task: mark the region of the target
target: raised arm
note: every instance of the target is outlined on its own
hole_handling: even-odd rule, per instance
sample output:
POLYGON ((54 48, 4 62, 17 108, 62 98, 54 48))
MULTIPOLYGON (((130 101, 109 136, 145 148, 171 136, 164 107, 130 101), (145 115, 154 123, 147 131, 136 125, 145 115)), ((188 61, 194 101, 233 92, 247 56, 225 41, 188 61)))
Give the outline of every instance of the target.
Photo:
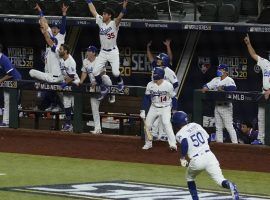
POLYGON ((152 53, 151 52, 150 48, 152 43, 152 41, 149 41, 147 44, 147 56, 150 62, 152 63, 154 61, 154 57, 152 53))
POLYGON ((248 33, 244 39, 244 41, 247 47, 249 53, 252 58, 257 62, 258 62, 258 56, 255 51, 251 44, 250 39, 248 33))
POLYGON ((35 4, 37 5, 33 8, 39 12, 39 16, 40 16, 39 22, 40 26, 46 29, 46 31, 48 27, 48 23, 45 17, 44 18, 44 14, 40 7, 38 3, 35 4))
POLYGON ((127 11, 127 7, 126 9, 128 2, 128 0, 124 0, 123 2, 123 6, 122 10, 118 16, 114 21, 115 21, 117 28, 119 26, 121 21, 123 17, 126 13, 127 11))
POLYGON ((86 0, 86 1, 88 4, 89 9, 93 16, 96 17, 98 14, 94 5, 93 4, 92 0, 86 0))
POLYGON ((171 42, 171 39, 165 39, 167 40, 163 41, 163 43, 166 47, 167 53, 170 59, 171 65, 172 63, 173 56, 172 51, 170 46, 171 42))
POLYGON ((63 2, 62 7, 62 21, 60 29, 60 34, 64 35, 66 32, 66 17, 69 6, 66 6, 63 2))

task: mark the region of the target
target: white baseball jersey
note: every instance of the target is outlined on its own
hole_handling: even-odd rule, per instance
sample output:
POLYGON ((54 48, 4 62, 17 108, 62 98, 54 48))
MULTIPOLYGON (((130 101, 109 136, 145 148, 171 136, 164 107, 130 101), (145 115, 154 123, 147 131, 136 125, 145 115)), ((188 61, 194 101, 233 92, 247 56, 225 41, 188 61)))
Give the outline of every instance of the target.
POLYGON ((92 63, 88 58, 87 60, 87 58, 83 60, 83 66, 81 70, 83 72, 87 73, 89 77, 91 83, 95 81, 95 79, 92 72, 93 72, 93 69, 95 65, 96 61, 95 59, 92 63))
POLYGON ((221 81, 221 77, 216 77, 214 78, 208 83, 205 85, 209 88, 208 89, 217 91, 218 89, 218 87, 223 86, 236 86, 235 82, 234 81, 231 77, 228 76, 222 80, 221 81))
POLYGON ((270 89, 270 61, 269 61, 266 59, 262 58, 259 56, 258 55, 258 60, 257 65, 261 68, 263 77, 263 89, 266 90, 270 89))
POLYGON ((111 49, 117 45, 116 43, 119 27, 117 27, 115 21, 113 20, 110 21, 109 24, 104 23, 103 21, 103 17, 99 15, 96 15, 96 22, 98 25, 100 29, 100 31, 99 33, 100 37, 101 49, 111 49))
MULTIPOLYGON (((59 58, 57 54, 50 49, 52 48, 48 46, 46 49, 45 56, 45 72, 48 73, 53 74, 51 75, 57 76, 61 75, 60 65, 59 60, 59 58)), ((65 35, 59 33, 55 36, 54 36, 57 40, 57 48, 60 48, 60 45, 65 43, 65 35)), ((50 27, 49 26, 47 30, 51 36, 53 35, 50 27)))
POLYGON ((174 89, 172 84, 166 80, 165 80, 159 85, 158 85, 153 81, 149 82, 147 86, 145 94, 147 95, 151 95, 151 101, 153 106, 158 107, 163 107, 170 106, 172 101, 172 98, 175 97, 176 93, 175 95, 174 89))
POLYGON ((181 144, 182 141, 185 137, 187 140, 188 146, 188 150, 187 154, 189 158, 191 158, 201 152, 205 152, 205 151, 210 149, 208 143, 209 134, 198 124, 196 123, 190 123, 181 128, 181 129, 176 135, 176 140, 181 144))
POLYGON ((60 60, 60 66, 61 72, 64 77, 72 75, 74 75, 74 78, 73 83, 78 84, 80 81, 78 74, 76 72, 76 63, 72 56, 70 54, 66 60, 65 61, 62 57, 60 60))

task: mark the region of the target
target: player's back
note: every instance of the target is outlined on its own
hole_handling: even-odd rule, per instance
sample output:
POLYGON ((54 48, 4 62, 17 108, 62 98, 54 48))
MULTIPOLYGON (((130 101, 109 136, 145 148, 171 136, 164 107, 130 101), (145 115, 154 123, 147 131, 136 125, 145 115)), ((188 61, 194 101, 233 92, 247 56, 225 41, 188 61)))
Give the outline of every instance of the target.
POLYGON ((180 144, 184 138, 185 140, 186 138, 188 145, 188 150, 187 155, 188 153, 189 158, 191 158, 200 153, 200 152, 204 152, 210 149, 208 144, 208 140, 209 136, 208 134, 199 124, 195 123, 190 123, 181 128, 181 129, 176 135, 176 139, 180 144))

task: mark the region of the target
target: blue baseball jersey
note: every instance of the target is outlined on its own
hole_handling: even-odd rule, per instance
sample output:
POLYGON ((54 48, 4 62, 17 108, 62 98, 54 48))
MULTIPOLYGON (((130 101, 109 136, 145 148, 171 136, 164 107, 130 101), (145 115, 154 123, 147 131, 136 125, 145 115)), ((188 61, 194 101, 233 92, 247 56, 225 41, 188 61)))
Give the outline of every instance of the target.
POLYGON ((12 76, 11 80, 20 80, 22 79, 21 75, 18 71, 12 64, 9 58, 3 54, 1 52, 0 54, 0 65, 1 67, 5 73, 5 75, 9 75, 12 76))

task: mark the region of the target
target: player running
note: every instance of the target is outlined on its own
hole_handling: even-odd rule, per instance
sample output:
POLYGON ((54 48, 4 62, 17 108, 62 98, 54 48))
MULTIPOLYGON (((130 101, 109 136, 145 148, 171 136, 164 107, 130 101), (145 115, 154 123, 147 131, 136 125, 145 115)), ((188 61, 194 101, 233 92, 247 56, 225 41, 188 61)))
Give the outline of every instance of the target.
MULTIPOLYGON (((176 142, 171 123, 170 121, 171 117, 171 111, 177 110, 177 100, 175 96, 176 95, 173 88, 172 84, 165 80, 164 79, 164 73, 165 75, 164 69, 160 67, 156 67, 153 74, 153 81, 149 82, 146 89, 141 112, 140 111, 140 116, 142 119, 146 119, 146 129, 150 130, 155 120, 159 117, 161 118, 161 122, 167 134, 169 146, 171 150, 177 150, 176 142), (146 117, 145 111, 150 107, 146 117)), ((149 141, 147 137, 145 137, 145 144, 141 149, 147 150, 152 148, 152 141, 149 141)))
MULTIPOLYGON (((82 84, 85 80, 88 74, 90 80, 91 86, 95 88, 96 83, 95 78, 92 73, 96 63, 98 50, 95 46, 89 46, 87 49, 87 56, 83 61, 83 66, 81 70, 82 71, 80 84, 82 84)), ((92 112, 94 123, 94 130, 89 132, 93 134, 101 134, 102 132, 100 121, 100 117, 99 110, 100 102, 95 96, 91 96, 90 100, 92 112)), ((112 82, 109 76, 104 73, 106 73, 105 68, 104 71, 100 74, 103 74, 102 79, 105 85, 107 86, 111 86, 112 82)), ((112 95, 108 98, 110 103, 114 103, 115 101, 115 97, 116 96, 112 95)))
POLYGON ((176 138, 177 142, 179 142, 181 146, 181 150, 180 161, 182 167, 187 167, 186 177, 188 188, 193 200, 199 200, 195 180, 196 176, 200 174, 204 169, 216 183, 224 188, 231 190, 233 200, 239 200, 239 196, 236 185, 230 181, 225 179, 222 173, 219 163, 217 159, 210 149, 207 141, 210 141, 208 133, 197 123, 188 123, 188 117, 186 113, 181 111, 178 111, 173 114, 172 121, 174 127, 177 131, 176 138), (190 161, 185 160, 187 156, 190 161))
POLYGON ((114 11, 109 8, 105 8, 103 12, 102 16, 97 13, 96 9, 91 0, 86 0, 90 11, 95 18, 100 30, 99 33, 100 37, 101 49, 98 57, 96 62, 96 66, 93 72, 97 84, 101 89, 101 96, 97 99, 102 100, 106 96, 109 91, 108 87, 103 83, 101 76, 102 69, 103 69, 107 62, 109 62, 112 68, 112 72, 114 77, 116 77, 118 84, 118 88, 120 92, 124 89, 124 85, 123 80, 120 74, 119 68, 120 64, 119 57, 119 51, 116 42, 120 23, 124 15, 127 11, 126 6, 127 8, 128 1, 124 0, 123 4, 123 8, 117 18, 114 18, 114 11))

